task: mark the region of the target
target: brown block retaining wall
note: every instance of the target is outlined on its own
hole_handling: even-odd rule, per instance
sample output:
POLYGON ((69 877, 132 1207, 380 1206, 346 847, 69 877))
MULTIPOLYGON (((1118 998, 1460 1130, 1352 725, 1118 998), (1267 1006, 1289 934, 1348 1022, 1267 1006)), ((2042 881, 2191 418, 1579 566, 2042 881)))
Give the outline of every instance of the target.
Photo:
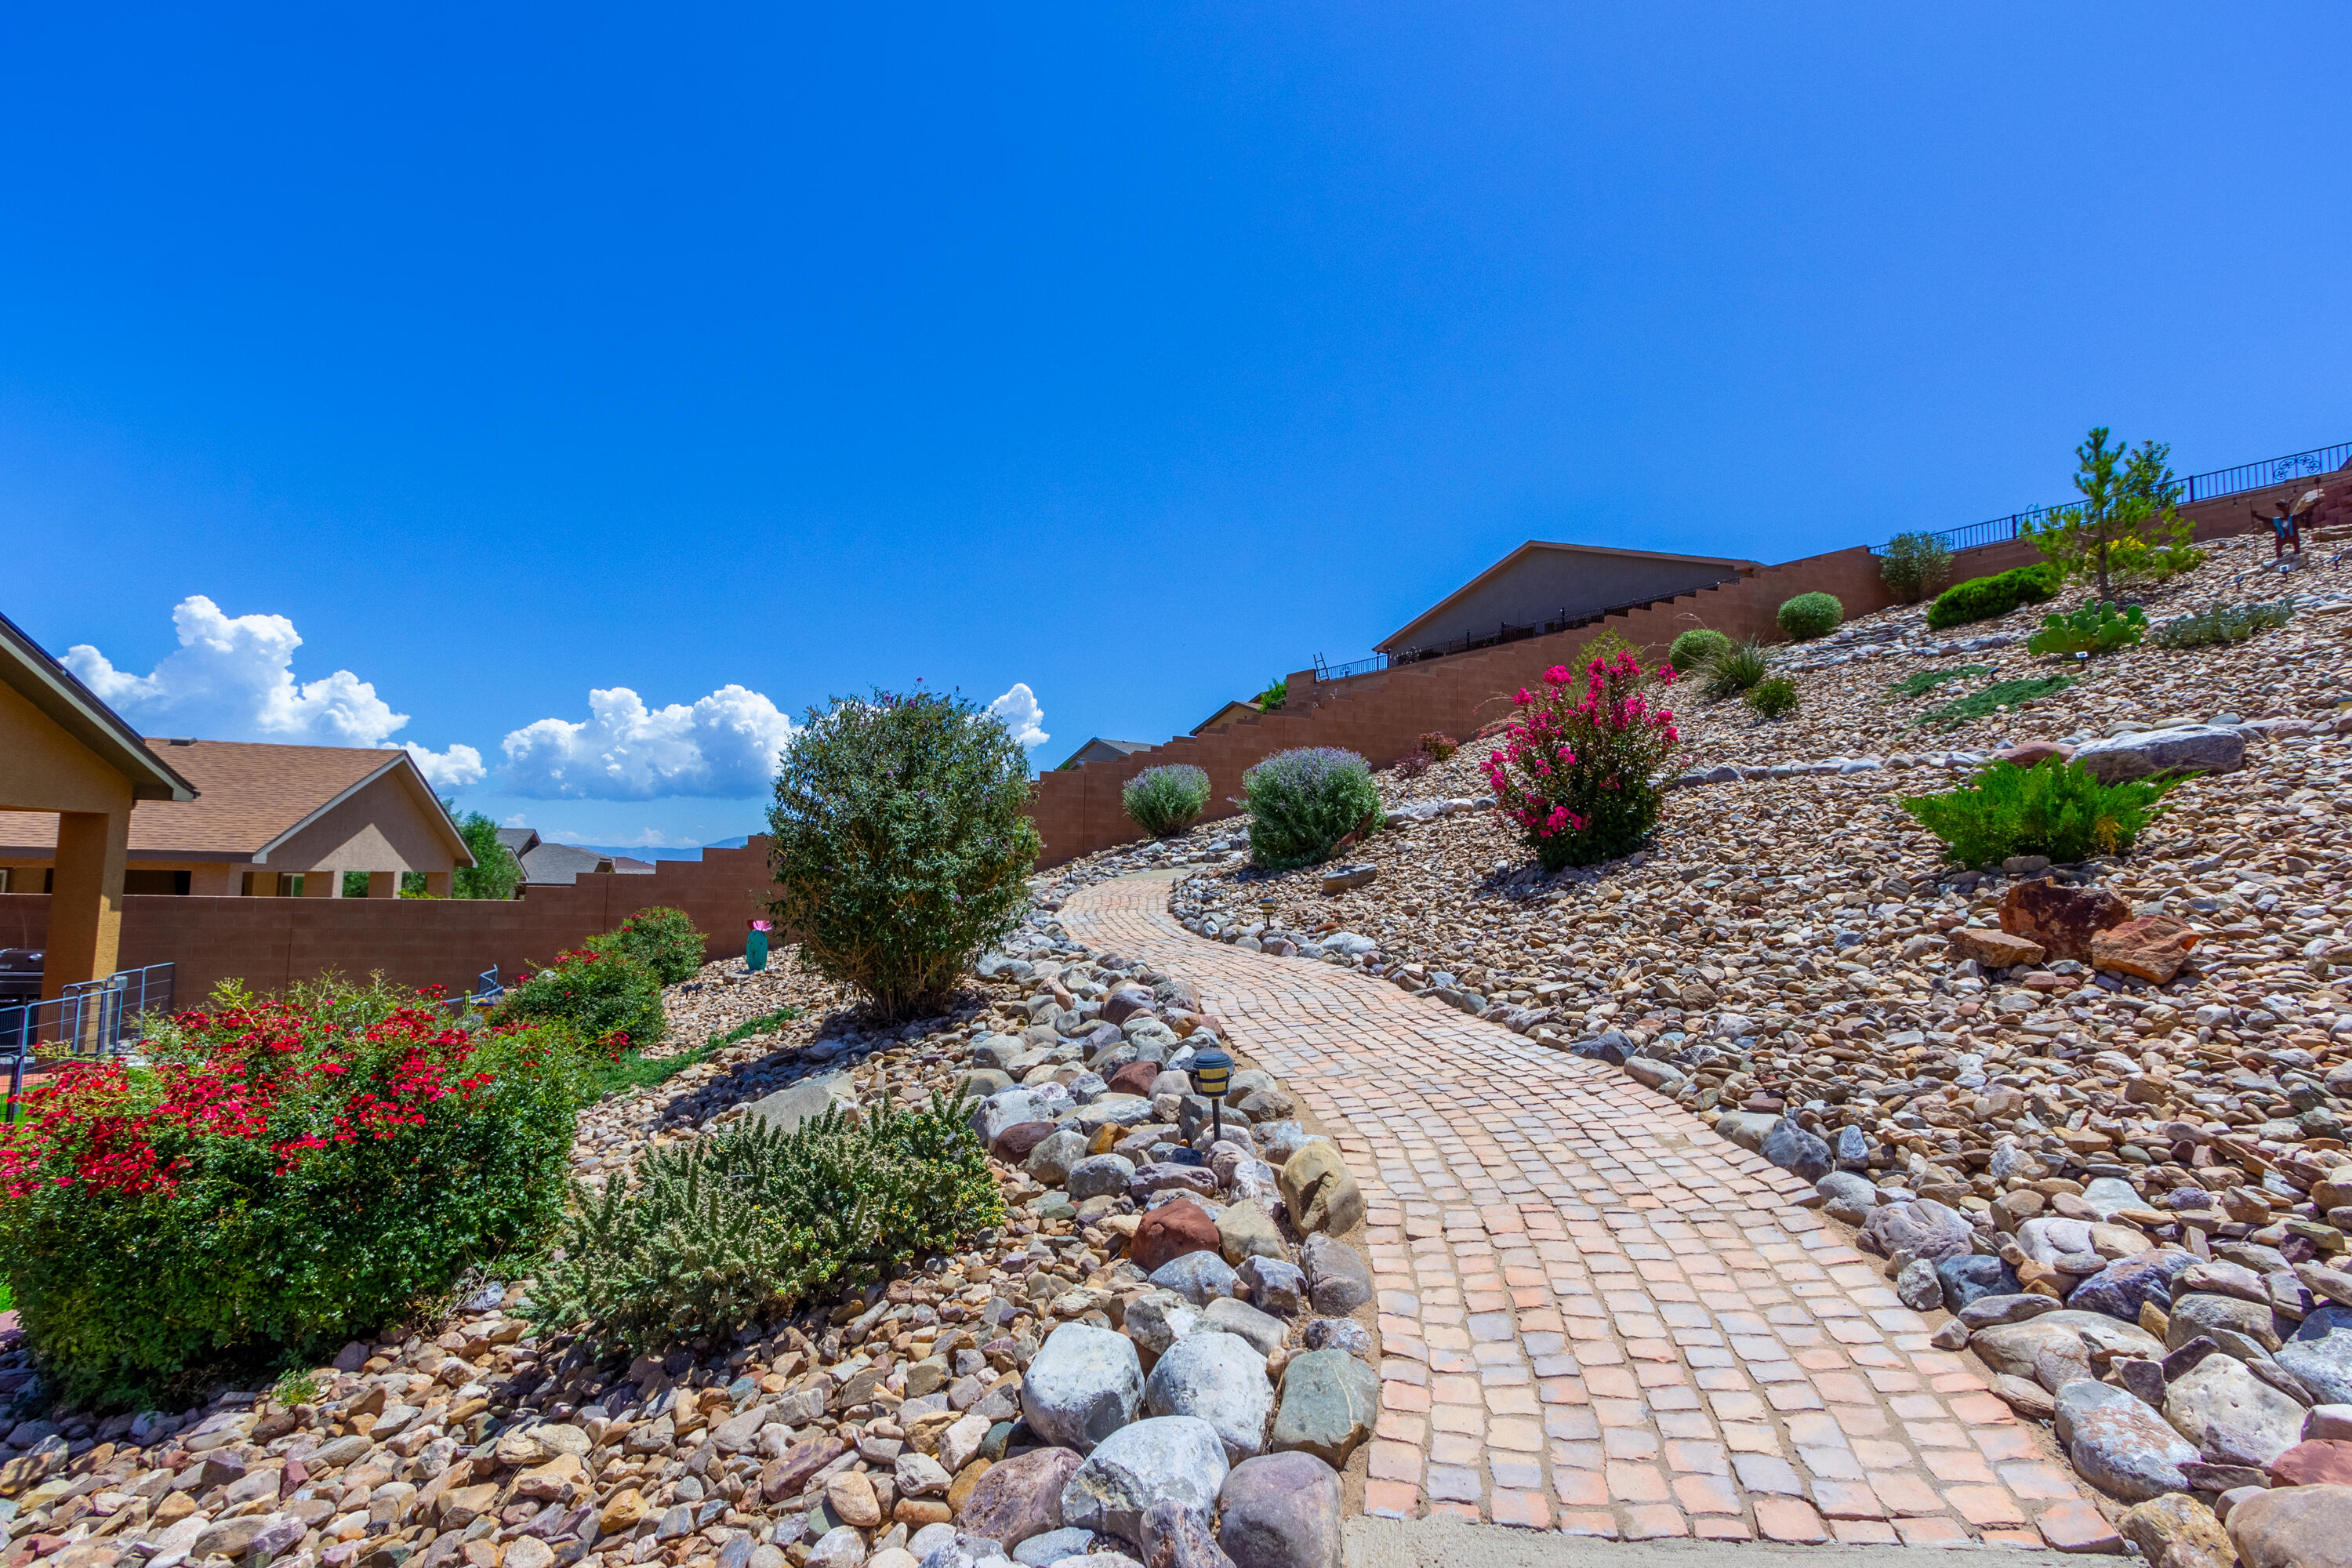
MULTIPOLYGON (((706 958, 740 956, 751 919, 764 918, 771 889, 765 838, 754 838, 746 848, 704 850, 699 860, 662 860, 652 875, 583 874, 573 885, 534 886, 515 900, 129 896, 124 899, 120 963, 126 969, 172 962, 178 1005, 194 1005, 223 978, 236 978, 264 993, 332 971, 358 980, 375 971, 402 986, 444 985, 453 993, 473 990, 478 974, 495 964, 507 979, 614 927, 640 907, 662 905, 683 909, 707 935, 706 958)), ((46 942, 49 898, 44 894, 0 894, 0 946, 41 948, 46 942)))
MULTIPOLYGON (((1328 682, 1318 682, 1312 670, 1289 674, 1285 708, 1134 753, 1040 776, 1030 811, 1045 846, 1040 863, 1049 866, 1144 837, 1122 809, 1126 781, 1151 766, 1187 763, 1205 769, 1212 784, 1209 819, 1234 816, 1244 772, 1268 754, 1298 747, 1330 746, 1357 752, 1380 769, 1416 751, 1421 734, 1436 730, 1464 740, 1511 710, 1513 694, 1608 629, 1655 658, 1683 631, 1706 626, 1733 637, 1783 641, 1776 619, 1780 605, 1801 593, 1822 591, 1837 596, 1850 619, 1893 605, 1875 556, 1858 547, 1760 569, 1739 580, 1606 617, 1601 624, 1328 682)), ((2298 493, 2316 481, 2306 479, 2182 508, 2199 540, 2249 532, 2248 507, 2277 491, 2298 493)), ((1955 552, 1953 582, 1991 574, 2042 559, 2030 542, 2013 540, 1955 552)))

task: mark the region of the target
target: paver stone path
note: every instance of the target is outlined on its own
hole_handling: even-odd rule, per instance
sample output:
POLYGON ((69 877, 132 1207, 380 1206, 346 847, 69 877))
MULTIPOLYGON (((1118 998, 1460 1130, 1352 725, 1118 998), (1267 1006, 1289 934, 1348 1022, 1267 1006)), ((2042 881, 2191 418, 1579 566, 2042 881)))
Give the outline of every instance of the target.
POLYGON ((1991 1394, 1980 1363, 1929 1346, 1930 1323, 1899 1303, 1882 1269, 1801 1203, 1811 1187, 1720 1138, 1696 1118, 1605 1064, 1577 1058, 1339 966, 1263 954, 1192 937, 1166 912, 1170 873, 1147 873, 1094 886, 1069 898, 1059 917, 1089 947, 1135 956, 1193 982, 1236 1045, 1283 1080, 1334 1137, 1366 1196, 1382 1337, 1382 1402, 1363 1493, 1368 1512, 1406 1519, 1434 1512, 1593 1535, 1929 1544, 1974 1539, 2076 1547, 2113 1534, 2043 1435, 1991 1394))

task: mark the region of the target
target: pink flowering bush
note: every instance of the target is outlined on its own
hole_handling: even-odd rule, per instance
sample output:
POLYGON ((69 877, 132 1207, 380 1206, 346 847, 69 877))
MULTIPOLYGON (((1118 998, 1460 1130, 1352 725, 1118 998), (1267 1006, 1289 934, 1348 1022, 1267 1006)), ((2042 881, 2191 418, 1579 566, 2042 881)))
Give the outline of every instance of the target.
POLYGON ((68 1400, 118 1404, 185 1391, 205 1375, 284 1358, 314 1358, 394 1321, 449 1287, 465 1267, 543 1240, 562 1214, 580 1067, 567 1030, 536 1023, 464 1028, 426 995, 326 982, 268 1001, 225 984, 206 1009, 185 1012, 151 1030, 143 1066, 72 1064, 26 1097, 23 1121, 0 1132, 0 1258, 37 1365, 68 1400))
MULTIPOLYGON (((1515 713, 1499 733, 1484 769, 1502 812, 1523 828, 1527 841, 1547 871, 1612 859, 1636 848, 1652 834, 1662 810, 1664 783, 1679 762, 1680 740, 1672 710, 1655 704, 1635 655, 1629 650, 1611 658, 1596 657, 1587 666, 1580 692, 1566 666, 1547 670, 1540 691, 1519 690, 1515 713)), ((1662 665, 1655 675, 1661 688, 1675 680, 1673 667, 1662 665)))

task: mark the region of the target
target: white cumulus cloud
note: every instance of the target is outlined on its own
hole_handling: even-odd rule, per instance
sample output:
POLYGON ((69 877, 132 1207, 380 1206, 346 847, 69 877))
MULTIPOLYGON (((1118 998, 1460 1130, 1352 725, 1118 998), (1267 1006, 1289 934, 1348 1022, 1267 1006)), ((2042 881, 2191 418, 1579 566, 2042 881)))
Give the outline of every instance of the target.
POLYGON ((581 722, 549 717, 512 731, 501 742, 507 761, 501 785, 509 793, 530 797, 640 800, 678 795, 743 798, 765 793, 776 773, 777 758, 797 728, 766 696, 731 683, 693 702, 649 709, 635 691, 625 687, 593 689, 589 693, 590 718, 581 722))
POLYGON ((1042 707, 1031 688, 1026 683, 1018 682, 988 705, 988 710, 1002 719, 1019 745, 1029 749, 1044 743, 1051 738, 1042 728, 1044 716, 1042 707))
MULTIPOLYGON (((209 596, 193 594, 172 612, 180 646, 145 676, 116 668, 100 650, 90 645, 73 645, 61 661, 95 693, 143 731, 226 740, 383 748, 409 720, 380 698, 373 685, 343 669, 310 681, 299 681, 292 669, 294 651, 303 643, 289 617, 278 615, 227 616, 209 596)), ((449 788, 478 782, 486 775, 479 752, 460 743, 439 754, 410 742, 404 745, 435 785, 449 788)))

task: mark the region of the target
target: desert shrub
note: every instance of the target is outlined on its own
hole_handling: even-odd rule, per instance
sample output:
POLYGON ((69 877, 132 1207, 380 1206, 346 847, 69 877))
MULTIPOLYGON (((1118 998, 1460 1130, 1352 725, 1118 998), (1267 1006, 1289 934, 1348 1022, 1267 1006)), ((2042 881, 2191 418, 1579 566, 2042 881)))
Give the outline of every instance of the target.
POLYGON ((1970 579, 1944 591, 1930 606, 1927 619, 1930 629, 1941 629, 1999 616, 2026 604, 2040 604, 2056 596, 2063 580, 2057 568, 2045 562, 1986 577, 1970 579))
POLYGON ((2086 603, 2069 614, 2053 613, 2045 617, 2042 628, 2028 638, 2027 650, 2036 655, 2102 654, 2139 643, 2146 633, 2146 616, 2137 605, 2125 607, 2120 614, 2113 604, 2086 603))
POLYGON ((2281 601, 2232 605, 2219 603, 2207 609, 2165 621, 2155 629, 2154 641, 2160 647, 2175 650, 2248 639, 2261 631, 2284 626, 2294 614, 2294 602, 2292 597, 2281 601))
POLYGON ((663 985, 677 984, 695 977, 704 962, 704 934, 696 929, 685 911, 672 908, 655 906, 640 909, 612 931, 589 940, 585 946, 592 952, 632 958, 644 964, 663 985))
POLYGON ((1913 723, 1948 730, 1971 720, 1989 716, 2001 708, 2020 708, 2074 685, 2072 677, 2061 675, 2032 679, 2000 682, 1924 712, 1913 723))
MULTIPOLYGON (((1650 836, 1662 812, 1665 783, 1679 755, 1679 737, 1671 710, 1654 706, 1641 689, 1644 674, 1635 656, 1627 651, 1612 663, 1596 658, 1586 667, 1581 692, 1564 666, 1547 671, 1540 692, 1519 691, 1515 713, 1485 766, 1500 810, 1521 827, 1527 842, 1548 871, 1611 859, 1633 850, 1650 836)), ((1667 668, 1660 679, 1671 685, 1674 671, 1667 668)))
POLYGON ((1418 741, 1418 751, 1433 762, 1440 763, 1451 759, 1459 750, 1459 742, 1444 732, 1433 731, 1422 733, 1418 741))
POLYGON ((1265 689, 1251 700, 1264 712, 1279 711, 1286 702, 1286 677, 1273 679, 1265 689))
POLYGON ((1793 681, 1784 677, 1774 677, 1759 682, 1746 692, 1743 700, 1760 719, 1776 720, 1796 711, 1800 703, 1799 689, 1793 681))
POLYGON ((1900 602, 1915 604, 1942 586, 1950 575, 1953 556, 1936 534, 1916 531, 1900 534, 1891 540, 1881 558, 1882 577, 1900 602))
POLYGON ((576 1057, 563 1029, 536 1026, 467 1031, 415 994, 329 983, 296 988, 287 1000, 259 1001, 228 984, 210 1003, 150 1029, 144 1067, 75 1064, 29 1096, 25 1120, 0 1136, 0 1253, 29 1342, 45 1374, 67 1399, 106 1404, 188 1396, 205 1377, 298 1359, 311 1364, 353 1337, 372 1335, 449 1289, 464 1268, 544 1240, 562 1215, 576 1107, 576 1057))
POLYGON ((660 981, 643 962, 623 953, 585 949, 566 951, 535 973, 519 975, 490 1014, 494 1024, 557 1023, 567 1027, 581 1046, 612 1058, 660 1043, 666 1031, 660 981))
POLYGON ((1158 838, 1188 827, 1207 805, 1212 789, 1206 771, 1191 764, 1169 764, 1147 768, 1127 782, 1121 794, 1126 813, 1148 834, 1158 838))
POLYGON ((1783 633, 1795 641, 1810 640, 1826 635, 1843 621, 1843 605, 1833 595, 1819 591, 1798 595, 1784 603, 1777 612, 1777 620, 1783 633))
POLYGON ((562 1235, 562 1256, 541 1270, 529 1315, 555 1330, 582 1329, 588 1342, 604 1350, 658 1351, 677 1343, 712 1341, 810 1298, 865 1284, 919 1258, 958 1246, 1003 1221, 1003 1209, 982 1148, 955 1103, 936 1098, 929 1107, 867 1106, 855 1121, 834 1110, 785 1133, 757 1121, 650 1152, 634 1186, 614 1180, 600 1195, 581 1191, 562 1235))
POLYGON ((2062 864, 2126 852, 2162 808, 2159 802, 2180 780, 2175 777, 2104 785, 2083 766, 2051 756, 2030 769, 1999 762, 1982 771, 1971 784, 1937 795, 1904 798, 1901 806, 1942 841, 1951 860, 1962 866, 1979 866, 2021 855, 2042 855, 2062 864))
POLYGON ((825 977, 854 986, 886 1018, 940 1010, 979 953, 1013 931, 1025 910, 1039 837, 1026 813, 1029 787, 1024 753, 1001 720, 958 695, 877 693, 869 698, 836 700, 827 712, 813 710, 782 755, 768 820, 778 896, 771 909, 799 944, 801 963, 825 977))
POLYGON ((1721 632, 1704 627, 1696 627, 1678 635, 1670 645, 1665 663, 1680 674, 1688 675, 1714 658, 1729 650, 1732 646, 1731 639, 1721 632))
POLYGON ((2109 547, 2108 566, 2111 581, 2117 585, 2147 586, 2163 584, 2204 563, 2206 553, 2188 542, 2185 537, 2171 542, 2151 543, 2136 539, 2121 541, 2109 547))
POLYGON ((1952 680, 1991 673, 1990 667, 1974 663, 1946 669, 1916 671, 1893 685, 1895 689, 1900 696, 1916 699, 1952 680))
POLYGON ((1261 761, 1244 774, 1245 803, 1251 817, 1249 838, 1253 860, 1267 869, 1286 869, 1322 861, 1347 837, 1377 823, 1381 802, 1365 759, 1354 752, 1332 748, 1306 748, 1277 752, 1261 761))
POLYGON ((1702 695, 1710 701, 1719 701, 1738 696, 1766 679, 1769 672, 1771 653, 1753 638, 1728 645, 1711 658, 1700 668, 1702 695))
POLYGON ((1392 770, 1399 778, 1406 780, 1417 779, 1427 773, 1434 764, 1432 758, 1423 753, 1414 752, 1398 760, 1392 770))

